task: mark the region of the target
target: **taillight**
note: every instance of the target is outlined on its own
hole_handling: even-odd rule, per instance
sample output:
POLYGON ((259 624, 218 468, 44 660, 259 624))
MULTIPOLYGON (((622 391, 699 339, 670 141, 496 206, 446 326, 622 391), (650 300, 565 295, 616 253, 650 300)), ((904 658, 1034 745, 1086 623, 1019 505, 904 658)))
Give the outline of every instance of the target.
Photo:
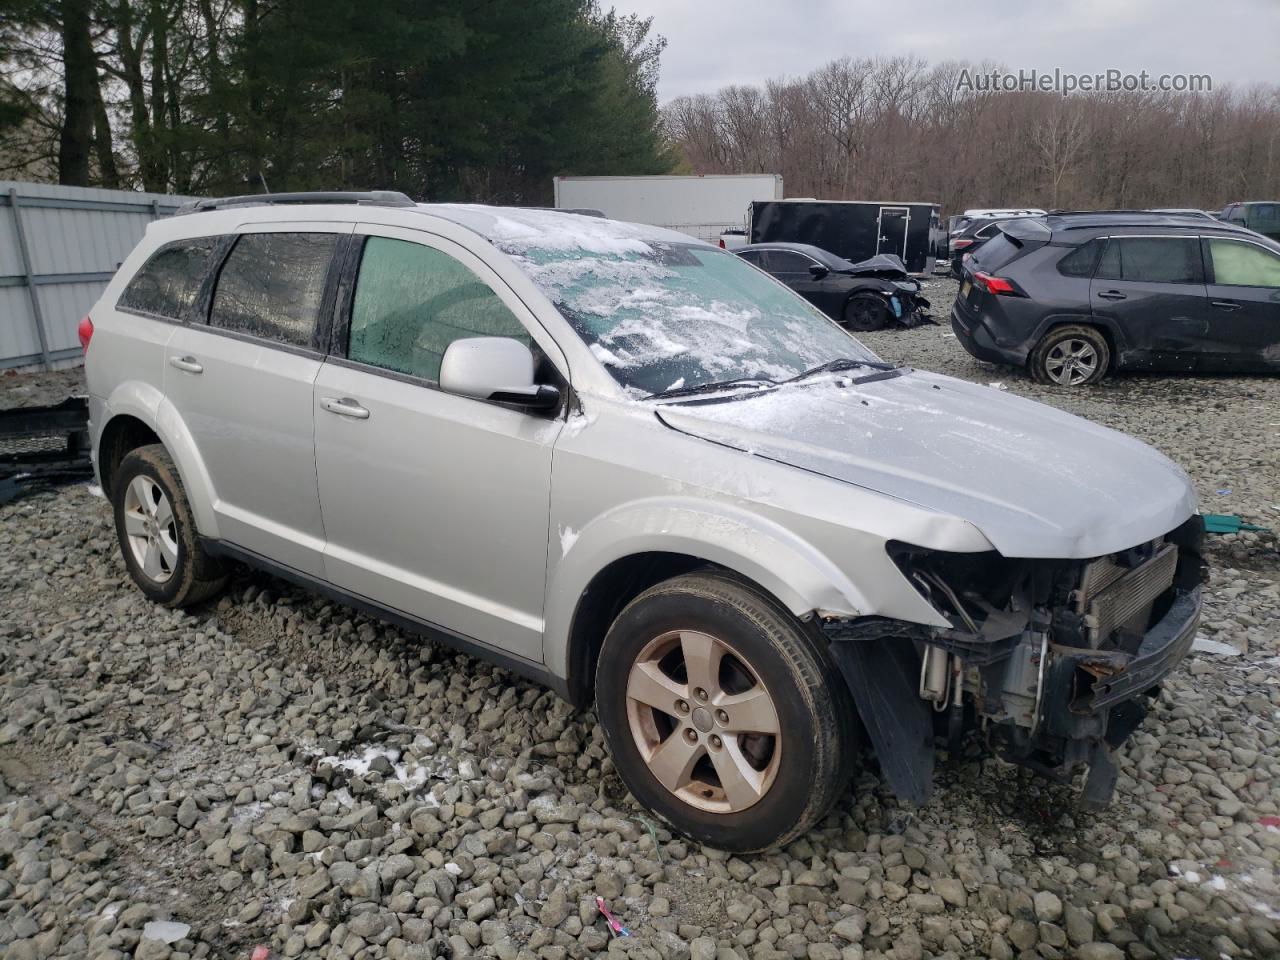
POLYGON ((951 241, 951 247, 957 250, 965 248, 972 245, 974 241, 968 237, 963 239, 956 239, 951 241))
POLYGON ((94 330, 94 326, 90 316, 86 315, 80 322, 78 326, 78 336, 83 352, 87 353, 94 330))
POLYGON ((727 249, 726 244, 722 236, 718 241, 719 249, 727 249))
POLYGON ((973 278, 974 283, 981 289, 988 293, 1002 295, 1022 296, 1021 292, 1007 279, 982 272, 976 272, 973 278))

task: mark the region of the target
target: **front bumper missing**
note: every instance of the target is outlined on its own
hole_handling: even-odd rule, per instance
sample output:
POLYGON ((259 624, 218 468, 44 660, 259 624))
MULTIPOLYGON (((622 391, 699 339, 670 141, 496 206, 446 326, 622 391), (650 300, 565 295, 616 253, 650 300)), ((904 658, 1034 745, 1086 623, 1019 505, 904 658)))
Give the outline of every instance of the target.
POLYGON ((1200 586, 1187 589, 1173 588, 1173 602, 1130 653, 1052 643, 1047 624, 1030 621, 1014 636, 992 636, 958 630, 938 630, 886 619, 832 620, 823 624, 833 657, 847 682, 889 785, 904 803, 923 804, 931 795, 935 745, 941 737, 954 739, 961 730, 978 728, 995 754, 1065 783, 1083 766, 1088 768, 1082 799, 1086 807, 1098 808, 1110 801, 1119 774, 1111 754, 1143 720, 1159 682, 1187 656, 1197 630, 1203 605, 1200 586), (916 684, 927 649, 944 650, 965 680, 965 695, 943 711, 920 697, 916 684), (1011 694, 1011 675, 1028 676, 1027 697, 1011 694))
POLYGON ((1089 709, 1094 712, 1112 707, 1152 689, 1186 657, 1193 643, 1202 613, 1202 589, 1197 587, 1189 591, 1179 591, 1166 615, 1149 630, 1132 659, 1117 672, 1104 674, 1095 681, 1088 703, 1089 709))

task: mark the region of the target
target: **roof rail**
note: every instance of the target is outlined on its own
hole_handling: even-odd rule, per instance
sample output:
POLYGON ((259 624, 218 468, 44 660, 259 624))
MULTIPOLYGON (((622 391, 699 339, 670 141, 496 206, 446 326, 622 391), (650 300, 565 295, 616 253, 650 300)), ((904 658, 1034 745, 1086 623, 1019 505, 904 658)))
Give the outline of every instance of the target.
POLYGON ((411 198, 399 191, 380 190, 376 191, 324 191, 260 194, 202 199, 185 203, 175 211, 175 216, 236 207, 285 204, 352 204, 402 207, 415 205, 411 198))

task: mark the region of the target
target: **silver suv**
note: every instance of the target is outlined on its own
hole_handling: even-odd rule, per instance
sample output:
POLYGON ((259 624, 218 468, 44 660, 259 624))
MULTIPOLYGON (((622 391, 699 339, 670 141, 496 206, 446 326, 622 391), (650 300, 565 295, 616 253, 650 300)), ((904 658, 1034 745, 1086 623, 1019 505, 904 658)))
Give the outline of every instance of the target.
POLYGON ((546 683, 577 706, 594 704, 619 773, 636 798, 689 836, 739 852, 788 841, 826 814, 847 783, 865 737, 903 802, 928 800, 936 744, 970 734, 1002 757, 1063 778, 1085 768, 1084 799, 1106 803, 1118 776, 1111 753, 1139 723, 1160 680, 1188 651, 1200 613, 1200 518, 1185 474, 1143 443, 1047 407, 966 382, 887 364, 788 288, 731 254, 672 231, 563 212, 414 203, 395 193, 272 196, 211 201, 151 227, 83 324, 97 476, 112 505, 125 564, 140 589, 156 602, 177 607, 205 601, 223 585, 229 560, 255 565, 546 683))

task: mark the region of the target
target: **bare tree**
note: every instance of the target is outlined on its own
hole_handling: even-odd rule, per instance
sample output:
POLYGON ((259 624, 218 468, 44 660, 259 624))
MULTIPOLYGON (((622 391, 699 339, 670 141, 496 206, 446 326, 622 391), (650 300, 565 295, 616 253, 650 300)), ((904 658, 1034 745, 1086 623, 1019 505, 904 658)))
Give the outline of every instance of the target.
POLYGON ((1280 195, 1280 86, 1265 85, 1245 90, 1222 88, 1209 93, 1118 92, 1063 97, 1041 92, 978 91, 960 83, 962 72, 989 73, 997 64, 945 62, 930 67, 916 58, 838 59, 798 79, 776 78, 759 88, 739 87, 671 102, 665 109, 667 133, 690 169, 699 173, 776 172, 783 175, 788 195, 836 198, 937 200, 952 210, 969 206, 1109 207, 1114 206, 1220 206, 1231 199, 1280 195))
POLYGON ((1081 110, 1075 108, 1070 101, 1048 95, 1051 100, 1050 107, 1031 131, 1032 141, 1039 153, 1043 167, 1048 177, 1051 191, 1051 206, 1055 208, 1060 206, 1061 187, 1063 180, 1075 166, 1085 148, 1088 137, 1088 129, 1081 110))

